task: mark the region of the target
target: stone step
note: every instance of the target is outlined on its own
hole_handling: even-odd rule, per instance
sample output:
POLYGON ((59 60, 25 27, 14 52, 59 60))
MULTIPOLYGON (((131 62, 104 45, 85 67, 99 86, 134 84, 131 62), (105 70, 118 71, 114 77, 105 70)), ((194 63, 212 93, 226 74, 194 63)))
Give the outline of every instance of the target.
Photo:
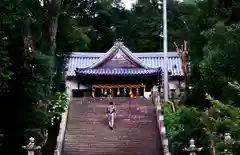
POLYGON ((66 131, 63 148, 63 155, 139 155, 161 155, 161 150, 159 136, 157 129, 155 109, 150 101, 145 99, 135 99, 130 109, 130 102, 129 98, 112 99, 116 106, 116 112, 115 126, 114 130, 109 130, 107 120, 105 113, 109 100, 105 99, 81 98, 83 99, 73 99, 69 108, 69 113, 66 131))

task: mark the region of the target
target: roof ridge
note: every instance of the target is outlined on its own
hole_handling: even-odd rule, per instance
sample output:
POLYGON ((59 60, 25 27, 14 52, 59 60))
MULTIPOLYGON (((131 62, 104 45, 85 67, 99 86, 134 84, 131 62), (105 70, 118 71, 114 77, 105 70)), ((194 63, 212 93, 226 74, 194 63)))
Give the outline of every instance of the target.
MULTIPOLYGON (((102 58, 107 57, 109 51, 105 53, 100 52, 102 53, 93 52, 95 53, 89 52, 74 52, 68 56, 71 57, 95 57, 102 58)), ((162 52, 151 52, 147 53, 149 52, 141 53, 132 53, 130 50, 131 54, 130 52, 131 57, 134 57, 135 59, 139 59, 139 57, 163 57, 164 53, 162 52)), ((179 57, 178 53, 176 52, 168 52, 168 57, 179 57)))

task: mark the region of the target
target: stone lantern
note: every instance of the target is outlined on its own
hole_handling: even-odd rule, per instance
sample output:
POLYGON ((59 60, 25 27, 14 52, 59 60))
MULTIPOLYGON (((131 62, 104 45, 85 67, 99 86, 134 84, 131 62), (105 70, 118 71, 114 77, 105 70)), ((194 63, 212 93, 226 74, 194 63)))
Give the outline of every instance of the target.
POLYGON ((28 145, 24 146, 22 146, 22 148, 28 151, 28 155, 33 155, 36 153, 34 152, 41 149, 41 146, 36 146, 35 144, 35 140, 32 136, 31 138, 30 136, 28 145))
POLYGON ((185 148, 182 150, 189 153, 189 155, 196 155, 196 152, 198 152, 202 150, 202 148, 197 148, 195 145, 195 141, 196 140, 192 139, 190 141, 190 146, 187 148, 185 148))
MULTIPOLYGON (((227 147, 228 146, 232 143, 231 142, 232 139, 230 133, 225 133, 224 136, 224 141, 227 147)), ((227 148, 223 150, 225 151, 223 152, 225 152, 230 155, 232 155, 232 154, 227 148)))

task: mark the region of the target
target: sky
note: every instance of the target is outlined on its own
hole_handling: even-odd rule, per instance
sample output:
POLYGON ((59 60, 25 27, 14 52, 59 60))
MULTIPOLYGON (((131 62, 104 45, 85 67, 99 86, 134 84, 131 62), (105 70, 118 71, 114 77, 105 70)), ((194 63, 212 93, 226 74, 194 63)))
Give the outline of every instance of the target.
MULTIPOLYGON (((132 6, 132 4, 133 4, 138 0, 121 0, 124 4, 126 9, 130 10, 132 6)), ((180 0, 178 1, 182 1, 184 0, 180 0)))
POLYGON ((126 8, 127 9, 131 9, 131 5, 137 1, 135 0, 122 0, 122 1, 124 4, 126 8))

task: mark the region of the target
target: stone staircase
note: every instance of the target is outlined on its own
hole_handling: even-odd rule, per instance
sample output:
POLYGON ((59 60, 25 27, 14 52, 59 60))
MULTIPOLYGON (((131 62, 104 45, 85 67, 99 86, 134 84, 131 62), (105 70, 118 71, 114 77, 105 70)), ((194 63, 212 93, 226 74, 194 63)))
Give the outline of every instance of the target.
POLYGON ((156 118, 155 109, 150 100, 142 99, 136 99, 132 100, 128 98, 120 98, 112 99, 116 106, 117 115, 115 121, 115 127, 112 131, 108 127, 107 120, 105 114, 106 108, 110 99, 76 98, 70 103, 68 119, 64 141, 62 155, 162 155, 162 152, 156 118))

